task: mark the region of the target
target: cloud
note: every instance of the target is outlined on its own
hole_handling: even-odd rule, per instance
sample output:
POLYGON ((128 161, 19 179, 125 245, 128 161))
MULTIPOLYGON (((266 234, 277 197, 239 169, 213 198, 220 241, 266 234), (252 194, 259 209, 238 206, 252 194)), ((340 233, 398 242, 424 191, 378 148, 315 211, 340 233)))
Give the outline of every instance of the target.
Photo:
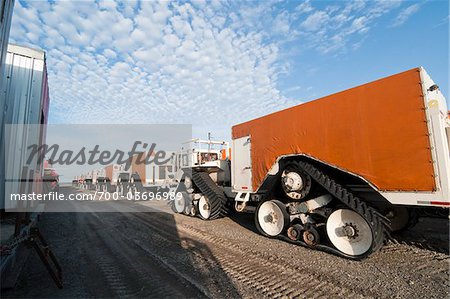
MULTIPOLYGON (((75 5, 70 1, 52 2, 44 9, 39 9, 40 3, 31 2, 24 5, 17 0, 11 38, 15 43, 38 46, 46 50, 51 100, 50 118, 53 123, 192 123, 198 132, 213 126, 229 128, 234 124, 287 106, 287 102, 276 87, 278 47, 275 43, 264 42, 261 34, 251 29, 243 31, 224 24, 230 21, 227 11, 215 10, 211 7, 192 6, 188 3, 182 4, 163 2, 142 2, 138 5, 126 2, 120 7, 113 2, 79 2, 75 5)), ((240 15, 235 22, 245 22, 240 15)))
POLYGON ((392 24, 391 27, 397 27, 402 25, 414 14, 419 11, 420 7, 420 5, 416 3, 407 7, 400 11, 396 18, 392 24))
POLYGON ((310 12, 314 9, 310 3, 310 2, 311 1, 307 0, 299 4, 295 9, 296 12, 301 13, 306 13, 310 12))
POLYGON ((334 55, 358 49, 365 40, 372 27, 377 25, 377 21, 402 5, 402 1, 392 1, 376 0, 374 1, 350 1, 333 3, 324 7, 319 10, 314 7, 307 1, 302 3, 295 9, 293 14, 298 25, 291 24, 291 28, 298 28, 301 30, 296 34, 303 40, 302 45, 303 51, 310 49, 318 50, 321 54, 334 55))
MULTIPOLYGON (((277 87, 280 75, 286 75, 291 69, 288 52, 298 46, 304 51, 312 49, 326 55, 358 48, 379 18, 400 6, 401 2, 385 1, 365 1, 337 2, 317 9, 314 2, 304 1, 289 9, 277 2, 266 1, 254 2, 202 2, 184 3, 161 1, 127 1, 119 4, 113 1, 88 2, 56 1, 32 1, 25 3, 16 0, 11 36, 13 42, 42 48, 46 51, 51 99, 50 120, 54 123, 193 123, 195 132, 203 133, 215 128, 222 133, 229 132, 232 125, 299 103, 285 96, 277 87)), ((415 12, 410 9, 405 18, 415 12)), ((295 87, 284 92, 300 90, 295 87)), ((227 134, 219 136, 215 137, 229 138, 227 134)))
POLYGON ((317 11, 307 17, 306 20, 301 23, 302 27, 309 31, 316 31, 322 28, 326 23, 329 19, 329 17, 327 13, 323 11, 317 11))
POLYGON ((286 11, 282 11, 282 12, 278 14, 275 18, 273 22, 273 28, 274 32, 281 34, 288 34, 290 31, 290 26, 289 13, 286 11))

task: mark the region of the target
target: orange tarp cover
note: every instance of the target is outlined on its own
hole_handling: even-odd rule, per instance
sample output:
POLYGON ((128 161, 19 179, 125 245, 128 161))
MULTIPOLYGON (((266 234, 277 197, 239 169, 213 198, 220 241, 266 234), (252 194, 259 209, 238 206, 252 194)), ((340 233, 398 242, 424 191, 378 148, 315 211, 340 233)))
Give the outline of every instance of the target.
POLYGON ((327 163, 361 176, 380 190, 425 191, 435 190, 434 173, 431 158, 423 95, 420 77, 420 69, 417 68, 331 95, 237 125, 232 128, 232 139, 251 135, 252 179, 253 190, 258 190, 267 173, 279 156, 291 154, 305 154, 327 163))
POLYGON ((104 168, 105 170, 105 176, 111 180, 112 180, 113 169, 113 165, 109 165, 104 168))

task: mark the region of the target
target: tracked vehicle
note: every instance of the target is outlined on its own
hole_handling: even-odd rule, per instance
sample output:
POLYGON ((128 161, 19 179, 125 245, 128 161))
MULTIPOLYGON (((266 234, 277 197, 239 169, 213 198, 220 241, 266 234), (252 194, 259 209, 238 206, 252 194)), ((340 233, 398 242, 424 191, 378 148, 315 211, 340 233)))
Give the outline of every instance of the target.
POLYGON ((174 184, 171 190, 182 195, 173 201, 172 208, 176 213, 182 213, 193 216, 197 215, 203 219, 216 219, 226 215, 230 207, 230 202, 229 197, 233 196, 230 183, 230 161, 227 155, 229 152, 229 144, 226 142, 221 142, 209 140, 194 139, 185 143, 181 151, 174 156, 173 163, 175 186, 174 184))
POLYGON ((450 166, 449 143, 450 125, 446 103, 442 93, 423 68, 417 68, 265 116, 232 127, 232 157, 222 155, 223 150, 213 151, 210 146, 204 153, 217 153, 217 159, 203 163, 198 158, 202 153, 190 149, 186 152, 185 167, 180 167, 175 190, 183 195, 173 202, 174 211, 213 220, 226 214, 232 205, 238 212, 254 212, 257 230, 267 237, 278 238, 352 259, 365 258, 380 248, 391 231, 404 229, 413 224, 416 218, 416 212, 429 207, 446 208, 447 216, 450 203, 450 166))

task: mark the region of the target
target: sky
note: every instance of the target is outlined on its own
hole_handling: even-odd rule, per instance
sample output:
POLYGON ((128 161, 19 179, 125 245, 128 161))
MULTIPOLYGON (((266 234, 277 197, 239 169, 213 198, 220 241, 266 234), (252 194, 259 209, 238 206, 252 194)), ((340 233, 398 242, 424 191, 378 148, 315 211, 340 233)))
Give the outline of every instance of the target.
POLYGON ((440 87, 449 103, 449 6, 448 1, 222 1, 161 2, 152 1, 16 1, 9 42, 46 50, 51 102, 48 122, 55 124, 146 124, 185 123, 192 124, 194 137, 206 138, 209 131, 215 140, 229 140, 232 125, 422 65, 440 87))

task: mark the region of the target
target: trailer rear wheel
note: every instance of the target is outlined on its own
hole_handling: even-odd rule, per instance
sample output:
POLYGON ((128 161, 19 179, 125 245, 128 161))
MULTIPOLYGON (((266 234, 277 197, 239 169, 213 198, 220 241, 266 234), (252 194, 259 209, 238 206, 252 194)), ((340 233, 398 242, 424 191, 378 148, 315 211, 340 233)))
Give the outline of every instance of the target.
POLYGON ((258 207, 255 216, 255 220, 257 228, 263 235, 267 236, 274 237, 282 233, 286 229, 289 224, 290 220, 285 205, 281 202, 277 200, 271 200, 261 203, 258 207))
POLYGON ((370 226, 364 218, 354 211, 347 209, 340 209, 333 212, 329 217, 326 224, 326 228, 327 234, 332 244, 340 251, 350 256, 359 256, 368 252, 374 244, 374 237, 370 226))

